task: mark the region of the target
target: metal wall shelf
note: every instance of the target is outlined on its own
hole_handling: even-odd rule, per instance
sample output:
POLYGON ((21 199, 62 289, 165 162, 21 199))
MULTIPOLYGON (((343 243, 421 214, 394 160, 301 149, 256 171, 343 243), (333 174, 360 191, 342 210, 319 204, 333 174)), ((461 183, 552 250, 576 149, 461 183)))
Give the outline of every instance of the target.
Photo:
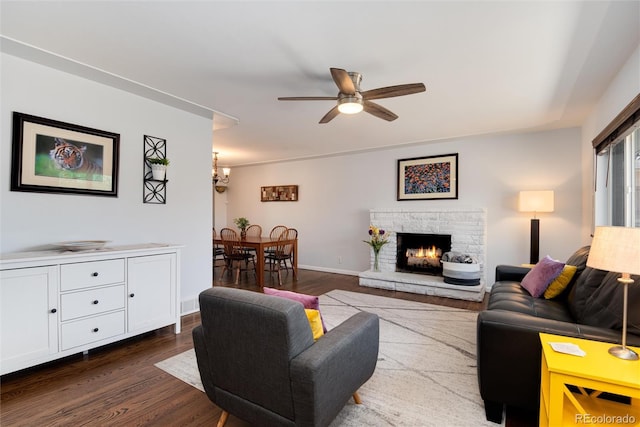
POLYGON ((158 204, 166 204, 166 191, 168 180, 159 180, 153 179, 153 175, 151 169, 151 165, 147 158, 166 158, 166 139, 163 139, 145 135, 143 144, 144 151, 143 164, 143 203, 158 204))

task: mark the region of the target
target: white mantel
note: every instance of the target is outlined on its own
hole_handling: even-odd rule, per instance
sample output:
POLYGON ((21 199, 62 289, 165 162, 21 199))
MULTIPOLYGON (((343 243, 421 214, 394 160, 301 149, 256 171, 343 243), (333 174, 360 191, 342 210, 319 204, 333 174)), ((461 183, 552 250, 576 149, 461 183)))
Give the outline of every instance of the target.
MULTIPOLYGON (((476 301, 482 301, 486 284, 484 267, 486 258, 486 208, 442 208, 413 210, 407 209, 378 209, 370 210, 370 224, 385 230, 389 234, 388 243, 381 248, 379 259, 379 273, 371 270, 360 273, 360 285, 362 286, 476 301), (412 273, 396 272, 396 236, 397 232, 432 234, 451 234, 451 251, 468 254, 476 258, 480 265, 480 286, 463 286, 447 284, 442 277, 412 273)), ((373 251, 370 258, 373 266, 373 251)))

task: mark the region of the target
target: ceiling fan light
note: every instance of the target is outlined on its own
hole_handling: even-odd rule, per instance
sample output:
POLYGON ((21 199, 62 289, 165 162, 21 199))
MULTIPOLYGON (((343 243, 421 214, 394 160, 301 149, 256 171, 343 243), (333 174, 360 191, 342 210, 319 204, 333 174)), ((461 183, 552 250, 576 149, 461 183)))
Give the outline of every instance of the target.
POLYGON ((346 114, 356 114, 362 111, 363 109, 362 101, 355 97, 347 97, 339 100, 338 109, 341 113, 346 114))

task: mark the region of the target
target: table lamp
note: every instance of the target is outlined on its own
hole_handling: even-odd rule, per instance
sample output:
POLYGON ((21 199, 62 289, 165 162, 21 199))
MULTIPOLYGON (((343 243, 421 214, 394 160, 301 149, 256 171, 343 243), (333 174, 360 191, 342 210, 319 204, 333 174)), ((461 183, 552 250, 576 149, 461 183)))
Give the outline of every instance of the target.
POLYGON ((608 352, 618 358, 628 360, 638 360, 638 354, 626 346, 628 291, 629 284, 634 282, 630 274, 640 275, 640 228, 622 227, 596 227, 587 261, 587 266, 598 269, 612 272, 623 273, 617 280, 623 285, 623 309, 622 332, 622 345, 611 347, 608 352))
POLYGON ((536 264, 539 260, 539 219, 536 218, 536 213, 541 212, 554 212, 554 192, 549 190, 550 191, 520 191, 519 196, 519 212, 533 212, 534 216, 531 220, 530 249, 530 264, 536 264))

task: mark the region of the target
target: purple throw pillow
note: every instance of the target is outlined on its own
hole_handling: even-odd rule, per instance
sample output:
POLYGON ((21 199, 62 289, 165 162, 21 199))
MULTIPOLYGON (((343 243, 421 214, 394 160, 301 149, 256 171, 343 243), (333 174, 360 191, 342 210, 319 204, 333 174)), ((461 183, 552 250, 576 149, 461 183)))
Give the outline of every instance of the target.
MULTIPOLYGON (((263 289, 263 293, 269 295, 276 296, 299 302, 303 305, 305 309, 318 310, 320 313, 319 301, 319 297, 317 296, 308 295, 289 291, 280 290, 272 288, 264 287, 263 289)), ((326 334, 327 330, 324 321, 321 314, 320 315, 323 327, 323 330, 326 334)))
POLYGON ((551 283, 554 280, 560 275, 565 265, 566 264, 552 259, 547 255, 532 268, 523 279, 520 285, 529 292, 534 297, 540 297, 551 283))

